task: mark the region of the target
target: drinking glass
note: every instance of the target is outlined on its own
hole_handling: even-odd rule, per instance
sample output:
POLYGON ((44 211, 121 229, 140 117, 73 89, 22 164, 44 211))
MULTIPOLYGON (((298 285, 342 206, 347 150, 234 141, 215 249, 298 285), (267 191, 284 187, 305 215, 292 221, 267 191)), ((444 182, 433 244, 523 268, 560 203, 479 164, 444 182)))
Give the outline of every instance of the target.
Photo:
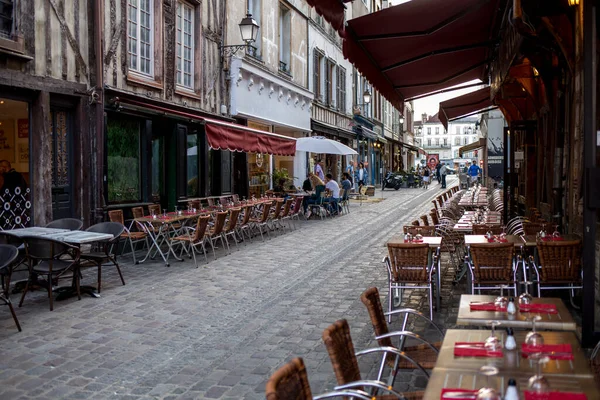
POLYGON ((559 233, 558 228, 559 224, 555 224, 554 226, 555 226, 554 232, 553 232, 552 236, 556 238, 559 237, 560 237, 560 231, 559 233))
POLYGON ((518 301, 519 305, 527 305, 531 304, 533 299, 532 295, 528 292, 528 287, 534 283, 529 281, 528 281, 519 282, 525 286, 525 293, 523 293, 519 296, 518 301))
POLYGON ((531 318, 532 324, 532 331, 527 334, 525 339, 525 343, 530 346, 541 346, 544 344, 544 340, 542 334, 536 331, 536 322, 542 319, 541 316, 537 315, 531 318))
POLYGON ((420 241, 422 241, 423 237, 422 233, 421 235, 422 228, 417 228, 416 230, 417 234, 415 236, 415 240, 420 241))
POLYGON ((167 208, 163 209, 163 217, 166 218, 167 216, 167 209, 165 209, 167 208))
POLYGON ((491 325, 491 333, 489 337, 485 339, 484 347, 489 351, 496 351, 501 349, 502 345, 499 339, 496 337, 495 332, 495 328, 500 325, 500 321, 491 321, 487 324, 491 325))
POLYGON ((491 387, 490 382, 490 377, 498 374, 498 368, 491 366, 482 366, 480 369, 480 374, 486 376, 486 387, 479 389, 479 390, 476 396, 476 400, 501 400, 500 396, 496 389, 491 387))
POLYGON ((504 296, 503 291, 505 287, 505 285, 501 285, 500 288, 501 292, 500 296, 496 297, 494 301, 494 305, 497 307, 502 308, 506 308, 508 304, 508 299, 504 296))
POLYGON ((536 363, 536 373, 529 379, 528 386, 529 390, 538 393, 546 393, 550 391, 550 386, 548 380, 543 376, 542 371, 542 365, 549 361, 549 357, 541 353, 534 353, 530 354, 528 358, 536 363))

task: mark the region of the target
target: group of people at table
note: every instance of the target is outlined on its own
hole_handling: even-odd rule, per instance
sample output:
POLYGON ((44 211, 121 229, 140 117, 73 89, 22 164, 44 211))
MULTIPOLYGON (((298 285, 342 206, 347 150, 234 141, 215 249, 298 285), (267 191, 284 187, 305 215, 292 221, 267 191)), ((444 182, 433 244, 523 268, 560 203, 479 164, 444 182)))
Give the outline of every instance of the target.
POLYGON ((313 172, 309 174, 303 183, 302 190, 310 195, 304 197, 303 202, 304 214, 308 220, 311 214, 310 206, 314 204, 324 204, 328 205, 332 214, 337 214, 340 210, 339 201, 346 200, 353 186, 352 178, 348 172, 344 172, 341 184, 334 180, 331 173, 324 174, 320 161, 318 161, 313 172))

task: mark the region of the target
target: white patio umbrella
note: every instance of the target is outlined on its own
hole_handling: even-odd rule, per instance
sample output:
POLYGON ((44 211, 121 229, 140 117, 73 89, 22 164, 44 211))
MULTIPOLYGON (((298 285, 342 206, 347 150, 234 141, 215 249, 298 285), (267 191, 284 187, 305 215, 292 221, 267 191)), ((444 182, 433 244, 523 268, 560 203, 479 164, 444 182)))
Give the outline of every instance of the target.
POLYGON ((299 138, 296 141, 296 151, 303 151, 315 153, 345 155, 357 155, 358 153, 351 148, 339 142, 319 136, 299 138))

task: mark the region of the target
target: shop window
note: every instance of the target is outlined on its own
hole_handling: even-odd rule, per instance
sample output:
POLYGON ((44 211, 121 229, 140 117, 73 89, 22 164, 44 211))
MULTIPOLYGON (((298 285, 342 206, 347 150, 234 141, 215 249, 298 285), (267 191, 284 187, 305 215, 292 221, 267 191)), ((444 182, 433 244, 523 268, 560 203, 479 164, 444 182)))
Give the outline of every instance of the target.
POLYGON ((282 4, 280 2, 279 13, 279 70, 289 74, 291 71, 290 57, 291 59, 291 10, 282 4))
POLYGON ((13 0, 0 0, 0 37, 5 38, 12 39, 14 26, 14 13, 15 9, 13 0))
POLYGON ((127 118, 110 118, 107 124, 107 164, 108 174, 107 178, 108 192, 108 202, 115 203, 141 201, 140 166, 141 161, 140 152, 140 124, 138 120, 127 118))
POLYGON ((199 166, 198 147, 199 143, 198 136, 195 132, 194 134, 187 135, 187 182, 187 197, 195 197, 199 196, 199 166))
POLYGON ((194 50, 195 46, 194 39, 194 7, 182 2, 177 2, 176 17, 176 83, 184 88, 194 90, 194 50))

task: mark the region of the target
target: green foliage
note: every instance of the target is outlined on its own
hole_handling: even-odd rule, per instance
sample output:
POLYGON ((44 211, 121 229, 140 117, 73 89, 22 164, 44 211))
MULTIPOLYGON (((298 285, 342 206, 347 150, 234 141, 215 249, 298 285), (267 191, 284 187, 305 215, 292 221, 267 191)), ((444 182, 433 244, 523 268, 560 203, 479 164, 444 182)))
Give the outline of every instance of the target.
POLYGON ((277 186, 282 178, 285 182, 284 187, 288 187, 291 185, 293 185, 293 181, 294 177, 290 176, 286 168, 283 168, 279 169, 275 168, 272 173, 271 176, 273 184, 273 186, 277 186))
POLYGON ((112 118, 108 120, 107 129, 107 133, 108 201, 113 202, 135 201, 140 200, 141 196, 140 189, 140 130, 139 123, 136 119, 112 118))

